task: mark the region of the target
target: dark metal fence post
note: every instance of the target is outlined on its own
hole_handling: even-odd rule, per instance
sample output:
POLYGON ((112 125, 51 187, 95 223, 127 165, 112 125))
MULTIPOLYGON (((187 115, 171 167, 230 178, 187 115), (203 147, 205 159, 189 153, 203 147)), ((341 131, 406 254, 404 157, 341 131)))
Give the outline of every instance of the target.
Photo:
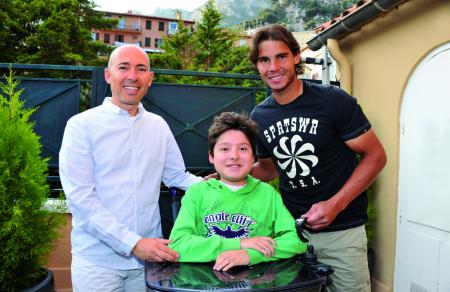
POLYGON ((105 97, 107 90, 107 84, 105 80, 104 73, 104 67, 97 67, 93 70, 92 75, 92 79, 93 83, 91 103, 91 108, 92 108, 98 105, 102 102, 105 97))

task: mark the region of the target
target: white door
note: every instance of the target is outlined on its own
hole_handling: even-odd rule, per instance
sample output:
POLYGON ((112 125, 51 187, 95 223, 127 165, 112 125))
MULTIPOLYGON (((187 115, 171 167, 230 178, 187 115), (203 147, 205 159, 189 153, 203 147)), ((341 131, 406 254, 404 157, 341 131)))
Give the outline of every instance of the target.
POLYGON ((399 292, 409 291, 413 292, 450 291, 450 42, 431 52, 416 68, 407 84, 402 104, 400 120, 400 159, 399 192, 395 278, 394 289, 399 292))

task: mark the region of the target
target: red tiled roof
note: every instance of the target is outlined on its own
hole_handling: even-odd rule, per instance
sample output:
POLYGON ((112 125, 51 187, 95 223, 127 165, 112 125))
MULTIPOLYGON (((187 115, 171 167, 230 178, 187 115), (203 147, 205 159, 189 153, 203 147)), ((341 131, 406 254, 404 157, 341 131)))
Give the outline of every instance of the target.
POLYGON ((308 47, 314 51, 319 49, 326 44, 328 39, 340 39, 357 30, 364 25, 372 21, 376 18, 388 13, 403 3, 410 0, 361 0, 351 7, 343 11, 340 15, 329 21, 315 28, 316 36, 307 42, 308 47))
POLYGON ((372 0, 361 0, 349 8, 346 9, 338 16, 329 21, 322 24, 314 28, 314 31, 318 34, 332 26, 336 23, 345 18, 350 16, 352 14, 361 9, 365 6, 374 1, 372 0))

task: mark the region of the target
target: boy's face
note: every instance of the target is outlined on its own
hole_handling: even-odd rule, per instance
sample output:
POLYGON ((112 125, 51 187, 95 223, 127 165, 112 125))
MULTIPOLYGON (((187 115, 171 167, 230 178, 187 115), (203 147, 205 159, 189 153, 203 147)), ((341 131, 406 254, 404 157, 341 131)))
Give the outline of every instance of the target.
POLYGON ((244 185, 246 182, 246 177, 249 173, 251 171, 254 159, 252 148, 249 141, 243 132, 236 130, 228 130, 221 134, 217 140, 213 150, 213 155, 209 154, 209 161, 214 165, 216 170, 220 176, 220 180, 225 183, 233 185, 244 185))

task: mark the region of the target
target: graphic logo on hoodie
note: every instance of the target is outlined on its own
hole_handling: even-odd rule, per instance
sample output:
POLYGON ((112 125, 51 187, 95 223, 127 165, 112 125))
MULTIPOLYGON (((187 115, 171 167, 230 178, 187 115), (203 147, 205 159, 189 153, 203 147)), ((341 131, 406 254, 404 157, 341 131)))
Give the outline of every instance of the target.
POLYGON ((257 223, 252 218, 239 213, 237 214, 230 214, 226 212, 221 212, 219 213, 209 214, 204 217, 204 222, 208 229, 207 237, 210 237, 214 235, 217 235, 224 238, 248 238, 251 230, 251 225, 257 223))

